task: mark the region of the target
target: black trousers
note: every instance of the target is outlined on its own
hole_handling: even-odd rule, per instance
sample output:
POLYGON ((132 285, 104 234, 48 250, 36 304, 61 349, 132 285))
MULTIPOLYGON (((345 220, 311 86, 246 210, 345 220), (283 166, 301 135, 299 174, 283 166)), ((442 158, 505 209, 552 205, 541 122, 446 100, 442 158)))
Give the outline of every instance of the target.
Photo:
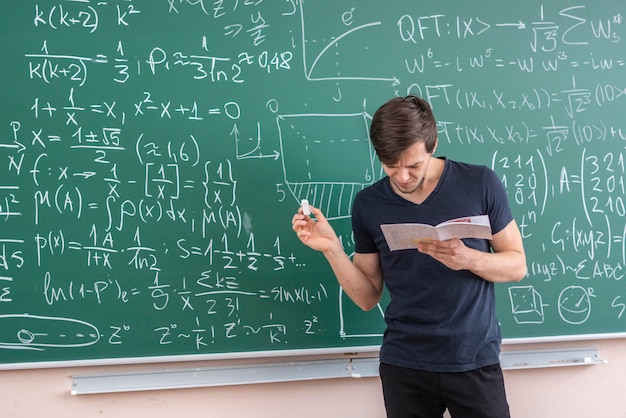
POLYGON ((379 369, 382 383, 385 405, 388 418, 441 418, 445 410, 448 410, 452 418, 510 418, 509 407, 507 402, 501 366, 497 364, 466 372, 454 373, 427 372, 381 363, 379 369))

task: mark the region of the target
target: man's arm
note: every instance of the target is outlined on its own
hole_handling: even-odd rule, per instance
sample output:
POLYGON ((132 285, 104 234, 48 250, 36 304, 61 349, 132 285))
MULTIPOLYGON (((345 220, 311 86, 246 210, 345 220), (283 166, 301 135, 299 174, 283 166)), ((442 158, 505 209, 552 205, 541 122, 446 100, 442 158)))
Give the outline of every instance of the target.
POLYGON ((495 282, 513 282, 522 280, 527 272, 526 259, 521 234, 514 219, 502 230, 493 236, 490 242, 494 252, 484 252, 467 247, 459 238, 443 241, 435 241, 429 244, 418 244, 418 250, 433 257, 453 270, 469 270, 485 280, 495 282))
POLYGON ((355 253, 352 261, 343 249, 340 241, 333 229, 321 211, 311 205, 310 210, 315 217, 315 221, 309 216, 303 215, 301 207, 292 219, 292 228, 303 243, 311 248, 323 253, 330 265, 340 285, 349 297, 363 310, 370 310, 380 301, 383 291, 383 283, 379 257, 378 253, 367 254, 355 253))

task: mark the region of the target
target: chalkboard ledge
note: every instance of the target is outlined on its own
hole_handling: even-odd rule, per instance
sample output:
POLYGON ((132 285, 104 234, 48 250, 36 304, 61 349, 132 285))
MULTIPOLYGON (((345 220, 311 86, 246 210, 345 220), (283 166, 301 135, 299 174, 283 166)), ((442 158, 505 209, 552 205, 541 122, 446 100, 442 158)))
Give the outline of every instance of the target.
MULTIPOLYGON (((213 367, 102 374, 89 374, 72 376, 71 395, 191 388, 251 384, 342 378, 361 378, 378 376, 378 358, 374 357, 359 358, 301 361, 213 367)), ((607 363, 599 357, 598 348, 574 348, 568 349, 511 351, 501 353, 501 365, 504 370, 572 366, 582 366, 607 363)))

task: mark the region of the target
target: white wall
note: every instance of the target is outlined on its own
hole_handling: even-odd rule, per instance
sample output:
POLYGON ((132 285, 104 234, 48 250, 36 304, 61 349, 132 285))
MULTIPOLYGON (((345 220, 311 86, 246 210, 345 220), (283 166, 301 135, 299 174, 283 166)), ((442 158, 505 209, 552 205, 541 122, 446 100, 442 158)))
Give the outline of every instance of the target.
MULTIPOLYGON (((385 416, 378 378, 324 380, 224 387, 74 396, 70 395, 70 376, 77 374, 106 373, 171 368, 206 367, 211 363, 149 364, 151 365, 14 370, 0 371, 0 417, 5 418, 39 417, 58 418, 76 417, 155 418, 167 417, 194 418, 229 418, 233 417, 252 418, 379 418, 385 416)), ((597 418, 626 418, 626 339, 568 342, 528 345, 505 345, 504 350, 581 348, 596 347, 608 364, 524 370, 511 370, 504 372, 513 418, 597 418)))

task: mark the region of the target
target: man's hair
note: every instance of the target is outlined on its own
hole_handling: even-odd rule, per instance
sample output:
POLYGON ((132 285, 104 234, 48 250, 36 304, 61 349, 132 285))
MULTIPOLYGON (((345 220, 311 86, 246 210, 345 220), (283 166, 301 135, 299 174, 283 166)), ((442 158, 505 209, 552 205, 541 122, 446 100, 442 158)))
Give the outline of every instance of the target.
POLYGON ((437 140, 437 130, 436 121, 429 103, 418 96, 410 95, 405 97, 396 97, 383 104, 374 114, 370 129, 370 138, 379 160, 386 165, 392 165, 398 162, 402 153, 415 143, 424 142, 426 151, 430 153, 434 151, 437 140))

